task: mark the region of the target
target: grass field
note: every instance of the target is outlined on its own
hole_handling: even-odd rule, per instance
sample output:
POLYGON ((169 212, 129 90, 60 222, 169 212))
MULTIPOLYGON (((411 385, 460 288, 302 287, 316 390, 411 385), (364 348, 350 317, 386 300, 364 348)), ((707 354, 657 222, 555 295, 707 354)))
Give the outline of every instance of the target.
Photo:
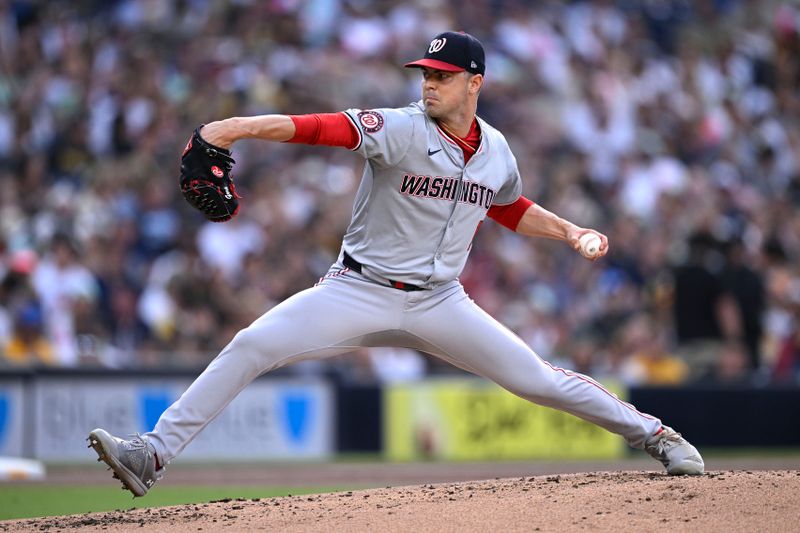
POLYGON ((346 489, 339 487, 298 488, 239 486, 165 486, 153 491, 144 498, 133 499, 130 493, 114 487, 79 486, 0 485, 0 520, 105 511, 122 510, 137 508, 159 507, 189 503, 200 503, 228 498, 266 498, 291 495, 329 492, 346 489))
MULTIPOLYGON (((121 490, 119 482, 113 481, 101 464, 48 464, 46 481, 30 483, 9 482, 0 484, 0 520, 158 507, 191 503, 204 503, 214 500, 243 498, 247 499, 346 491, 366 488, 535 476, 584 472, 630 470, 661 471, 660 466, 642 452, 620 460, 588 461, 527 461, 505 462, 445 462, 387 463, 368 456, 347 456, 326 463, 188 463, 172 467, 168 477, 144 498, 133 499, 129 492, 121 490)), ((800 451, 797 447, 788 449, 704 450, 707 470, 800 470, 800 451)))

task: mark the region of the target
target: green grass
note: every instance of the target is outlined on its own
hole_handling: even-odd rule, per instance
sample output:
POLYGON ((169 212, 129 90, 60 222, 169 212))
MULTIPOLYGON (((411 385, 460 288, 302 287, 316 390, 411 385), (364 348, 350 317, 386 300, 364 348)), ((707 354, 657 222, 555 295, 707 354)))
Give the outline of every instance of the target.
POLYGON ((0 485, 0 520, 118 510, 128 510, 134 508, 158 507, 190 503, 202 503, 225 498, 267 498, 281 496, 339 491, 346 490, 341 487, 294 488, 241 486, 227 486, 223 487, 209 486, 161 486, 144 497, 133 499, 129 492, 114 488, 94 486, 55 486, 17 485, 0 485))

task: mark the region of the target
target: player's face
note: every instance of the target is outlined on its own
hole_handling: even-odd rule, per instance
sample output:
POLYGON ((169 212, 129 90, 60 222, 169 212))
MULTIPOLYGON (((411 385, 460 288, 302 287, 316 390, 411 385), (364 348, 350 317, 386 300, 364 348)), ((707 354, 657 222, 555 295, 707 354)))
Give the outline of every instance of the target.
POLYGON ((467 103, 470 92, 470 75, 466 72, 450 72, 428 68, 422 68, 422 100, 428 115, 434 118, 443 118, 458 110, 467 103))

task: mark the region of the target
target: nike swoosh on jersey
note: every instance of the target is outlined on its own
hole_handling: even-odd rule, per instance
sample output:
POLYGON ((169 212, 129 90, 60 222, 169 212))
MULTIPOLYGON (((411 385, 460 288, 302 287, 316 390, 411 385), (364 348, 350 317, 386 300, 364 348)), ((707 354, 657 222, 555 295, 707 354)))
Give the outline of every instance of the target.
POLYGON ((427 152, 429 156, 431 156, 441 151, 442 149, 433 150, 429 149, 428 150, 427 152))

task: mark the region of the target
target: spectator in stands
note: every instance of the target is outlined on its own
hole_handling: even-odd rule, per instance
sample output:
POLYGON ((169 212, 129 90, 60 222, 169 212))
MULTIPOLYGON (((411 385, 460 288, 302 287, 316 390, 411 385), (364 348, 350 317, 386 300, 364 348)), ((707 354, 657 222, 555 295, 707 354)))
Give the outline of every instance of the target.
POLYGON ((26 366, 56 365, 58 363, 53 347, 44 334, 42 312, 36 302, 30 301, 18 309, 14 318, 14 328, 11 337, 3 347, 4 362, 15 367, 26 366))
POLYGON ((725 340, 734 336, 733 332, 738 329, 738 311, 733 308, 733 301, 729 294, 725 292, 717 271, 721 262, 721 256, 715 248, 716 243, 712 236, 706 233, 696 233, 690 237, 688 245, 688 256, 684 264, 678 266, 674 273, 674 310, 678 347, 678 354, 689 367, 691 379, 705 379, 713 375, 725 340))
MULTIPOLYGON (((571 340, 589 329, 600 351, 623 338, 633 316, 648 314, 658 332, 674 327, 678 348, 741 339, 751 368, 773 365, 799 321, 784 296, 800 254, 800 54, 799 8, 789 1, 661 2, 472 2, 466 10, 457 1, 392 3, 377 0, 314 2, 175 2, 78 0, 71 2, 0 2, 0 229, 6 256, 32 249, 44 256, 33 275, 43 305, 45 332, 61 365, 79 364, 81 355, 106 365, 204 364, 229 336, 267 308, 317 279, 335 256, 361 161, 340 151, 323 154, 295 146, 237 145, 237 186, 245 197, 242 214, 232 227, 209 227, 163 185, 182 148, 186 131, 213 116, 343 108, 350 103, 404 105, 416 97, 417 83, 392 67, 411 56, 426 36, 454 26, 468 29, 483 41, 496 66, 478 113, 504 131, 526 174, 524 194, 584 225, 609 229, 611 255, 589 268, 548 242, 530 248, 489 222, 478 231, 464 284, 474 299, 551 356, 570 358, 571 340), (678 267, 675 306, 670 310, 667 272, 699 230, 719 241, 740 243, 732 255, 709 253, 713 264, 678 267), (199 230, 216 235, 210 248, 192 251, 199 230), (81 254, 63 252, 56 233, 68 234, 81 254), (783 258, 759 253, 767 244, 783 258), (195 292, 207 292, 197 305, 195 292)), ((578 368, 597 367, 619 376, 631 351, 589 357, 579 342, 574 362, 578 368)), ((9 331, 15 307, 0 299, 9 331)), ((714 376, 713 356, 704 366, 714 376)))
MULTIPOLYGON (((75 312, 78 307, 84 312, 86 301, 91 302, 97 297, 98 288, 95 276, 79 261, 77 247, 70 237, 64 234, 57 234, 52 240, 50 252, 43 257, 32 274, 32 283, 43 306, 45 329, 54 346, 56 357, 59 363, 66 366, 73 366, 79 363, 80 353, 75 325, 75 312)), ((92 323, 100 317, 87 317, 84 323, 92 323)))
POLYGON ((779 383, 800 383, 800 329, 796 328, 780 343, 778 350, 778 357, 774 369, 773 379, 779 383))
POLYGON ((662 330, 657 330, 649 317, 641 315, 630 320, 623 330, 623 340, 627 353, 621 372, 625 382, 634 385, 679 385, 686 382, 689 372, 687 364, 681 359, 670 354, 667 348, 666 332, 662 330))
POLYGON ((760 367, 761 361, 760 354, 763 330, 762 321, 766 305, 764 283, 761 274, 747 263, 745 256, 746 251, 743 244, 739 239, 726 244, 726 262, 721 274, 721 279, 723 290, 734 298, 741 322, 741 340, 746 350, 747 356, 747 367, 750 372, 756 371, 760 367))
POLYGON ((750 365, 750 358, 746 345, 740 342, 735 341, 731 341, 724 344, 719 353, 713 375, 710 377, 709 381, 724 384, 743 384, 753 382, 752 378, 753 374, 750 365))
POLYGON ((769 313, 767 319, 767 329, 770 335, 769 342, 775 346, 776 357, 772 372, 773 380, 780 383, 800 383, 800 276, 787 269, 775 269, 770 274, 770 290, 773 294, 773 299, 778 300, 781 305, 769 313))

